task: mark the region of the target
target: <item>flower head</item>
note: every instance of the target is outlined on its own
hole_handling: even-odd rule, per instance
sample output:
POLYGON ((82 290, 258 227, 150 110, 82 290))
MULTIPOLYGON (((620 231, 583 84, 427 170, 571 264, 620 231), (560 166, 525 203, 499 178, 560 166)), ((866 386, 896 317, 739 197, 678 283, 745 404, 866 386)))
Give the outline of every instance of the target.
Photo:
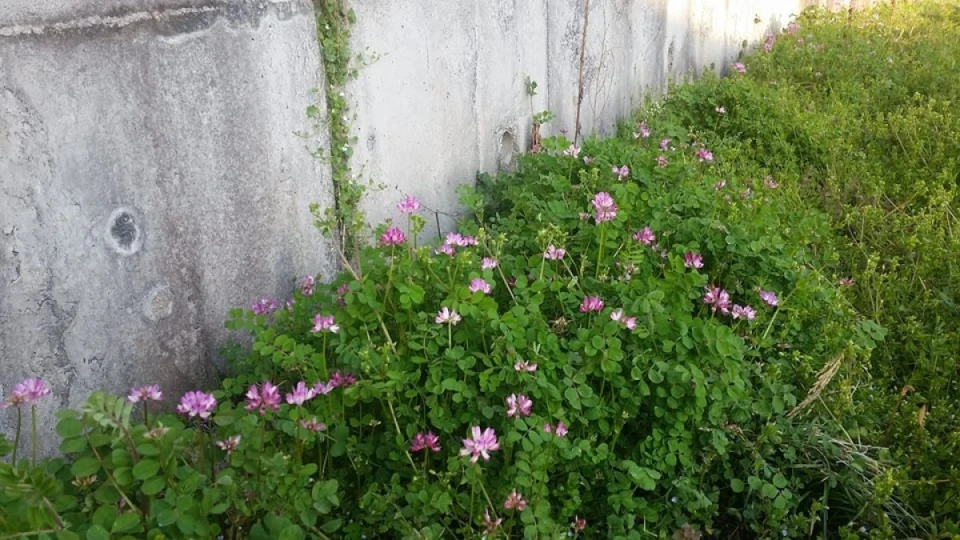
POLYGON ((656 240, 656 236, 651 229, 647 225, 644 228, 637 232, 633 234, 632 238, 636 241, 648 246, 651 246, 656 240))
POLYGON ((215 444, 229 456, 232 452, 238 448, 241 439, 241 435, 236 435, 223 440, 217 441, 215 444))
POLYGON ((579 516, 575 516, 574 521, 571 523, 571 527, 575 533, 581 532, 586 529, 587 524, 586 519, 579 518, 579 516))
POLYGON ((213 395, 198 391, 191 391, 183 395, 176 409, 178 413, 185 414, 189 417, 193 417, 198 416, 202 419, 208 419, 217 402, 213 395))
POLYGON ((313 417, 309 419, 301 419, 299 422, 300 426, 310 431, 318 432, 326 429, 326 425, 317 421, 316 417, 313 417))
POLYGON ((746 306, 734 305, 731 311, 731 315, 733 319, 741 319, 752 320, 755 318, 756 314, 755 310, 750 306, 746 306))
POLYGON ((777 306, 779 302, 778 298, 775 292, 756 289, 759 296, 767 305, 772 306, 777 306))
POLYGON ((728 314, 731 307, 731 303, 729 295, 727 291, 714 286, 708 286, 703 299, 704 303, 710 305, 712 312, 720 311, 724 314, 728 314))
POLYGON ((300 283, 300 291, 302 296, 310 296, 314 293, 315 281, 315 277, 311 275, 306 275, 301 278, 300 283))
POLYGON ((659 145, 660 151, 664 152, 668 151, 669 147, 669 145, 672 140, 671 138, 665 138, 660 141, 659 145))
POLYGON ((576 158, 580 155, 581 148, 577 147, 572 143, 568 148, 563 151, 563 155, 572 157, 576 158))
POLYGON ((514 417, 519 415, 526 416, 530 416, 533 404, 532 400, 528 397, 522 394, 512 394, 506 398, 507 408, 507 412, 506 413, 508 417, 514 417))
POLYGON ((491 287, 486 281, 481 278, 476 278, 470 281, 469 290, 472 293, 481 292, 485 294, 490 294, 491 290, 491 287))
POLYGON ((725 180, 721 180, 713 185, 713 189, 718 190, 718 191, 722 189, 726 186, 726 180, 724 179, 725 180))
POLYGON ((584 164, 589 165, 593 163, 595 159, 596 158, 594 158, 590 156, 584 156, 583 159, 584 164))
POLYGON ((335 370, 331 375, 329 383, 334 388, 346 388, 351 386, 357 382, 355 375, 343 373, 339 370, 335 370))
POLYGON ((513 490, 508 496, 504 502, 503 505, 505 509, 514 509, 518 511, 523 511, 526 507, 528 503, 523 497, 522 495, 515 490, 513 490))
POLYGON ((766 52, 770 52, 775 44, 776 40, 776 36, 772 34, 769 34, 766 39, 763 46, 766 52))
POLYGON ((481 269, 485 270, 490 269, 495 269, 498 265, 498 261, 495 259, 487 257, 484 257, 481 262, 481 269))
POLYGON ((461 316, 454 310, 450 310, 446 307, 443 307, 438 313, 434 321, 438 324, 448 324, 457 325, 461 320, 461 316))
POLYGON ((586 313, 589 312, 598 312, 602 310, 604 306, 603 301, 599 297, 595 296, 586 296, 583 300, 580 306, 580 312, 586 313))
POLYGON ((450 244, 444 243, 435 250, 435 254, 444 254, 451 257, 455 255, 456 251, 454 247, 450 244))
POLYGON ((685 266, 688 268, 694 268, 696 269, 703 268, 702 256, 696 253, 692 252, 687 252, 684 256, 685 266))
POLYGON ((287 403, 299 406, 308 401, 317 395, 317 391, 312 388, 309 388, 304 381, 299 381, 292 392, 286 394, 285 398, 287 403))
POLYGON ((699 162, 705 162, 710 163, 714 161, 714 157, 712 153, 708 149, 704 147, 697 150, 696 154, 699 162))
POLYGON ((525 360, 521 361, 517 361, 514 365, 515 371, 520 372, 535 372, 538 368, 537 364, 532 364, 525 360))
POLYGON ((142 401, 163 401, 163 394, 158 385, 149 385, 131 389, 131 391, 127 398, 130 403, 136 403, 142 401))
POLYGON ((555 247, 553 244, 549 244, 547 249, 544 253, 543 257, 548 260, 558 260, 563 259, 566 253, 564 249, 555 247))
POLYGON ((471 463, 476 463, 481 457, 487 462, 490 458, 490 452, 497 450, 500 448, 495 431, 491 428, 487 428, 483 430, 477 425, 472 428, 472 437, 463 440, 464 447, 460 452, 461 456, 471 455, 471 463))
POLYGON ((637 318, 635 317, 627 316, 621 307, 611 312, 610 316, 611 320, 624 327, 632 331, 636 329, 636 324, 637 318))
POLYGON ((631 174, 627 165, 623 165, 619 167, 615 166, 612 167, 612 172, 617 175, 619 180, 622 180, 631 174))
POLYGON ((485 509, 484 512, 483 522, 484 526, 485 534, 489 536, 492 536, 500 526, 504 518, 499 518, 495 519, 491 518, 489 513, 489 509, 485 509))
POLYGON ((433 452, 440 452, 439 437, 431 431, 426 432, 420 432, 416 434, 412 441, 410 448, 410 452, 416 453, 427 449, 433 452))
POLYGON ((764 179, 764 185, 769 189, 777 189, 779 185, 774 179, 773 177, 768 175, 764 179))
POLYGON ((747 70, 745 64, 741 62, 737 62, 733 64, 733 66, 735 71, 742 74, 746 74, 747 70))
POLYGON ((43 397, 49 396, 52 392, 43 380, 36 378, 28 378, 15 386, 10 396, 3 403, 0 408, 4 408, 26 404, 30 404, 38 400, 43 397))
POLYGON ((854 285, 855 281, 850 278, 846 277, 844 277, 839 279, 838 284, 841 286, 846 287, 850 287, 854 285))
POLYGON ((408 214, 412 214, 416 212, 421 208, 421 204, 417 198, 413 196, 408 196, 403 199, 397 204, 397 208, 401 213, 408 214))
POLYGON ((336 289, 337 300, 337 304, 342 306, 346 304, 346 295, 349 291, 349 283, 345 283, 340 286, 336 289))
POLYGON ((659 155, 657 158, 657 166, 661 168, 667 167, 668 163, 667 157, 663 155, 659 155))
POLYGON ((645 121, 641 121, 636 125, 637 131, 633 133, 634 138, 641 138, 641 137, 645 138, 650 137, 651 131, 645 123, 645 121))
POLYGON ((719 106, 715 107, 715 112, 716 112, 721 115, 726 113, 725 107, 723 106, 719 106))
POLYGON ((543 431, 547 433, 551 433, 561 438, 565 438, 568 433, 568 429, 566 425, 560 420, 555 427, 548 423, 543 426, 543 431))
POLYGON ((317 313, 314 318, 314 325, 311 330, 312 333, 327 332, 338 333, 340 328, 335 323, 335 319, 334 315, 325 316, 317 313))
POLYGON ((251 308, 256 315, 267 315, 279 309, 280 305, 277 300, 269 297, 263 297, 252 304, 251 308))
POLYGON ((281 400, 279 388, 268 381, 263 381, 259 387, 255 384, 250 386, 246 395, 247 404, 245 408, 248 411, 258 410, 261 415, 265 414, 267 409, 278 411, 281 400))
POLYGON ((618 208, 610 194, 606 192, 601 192, 596 194, 591 203, 593 205, 595 212, 595 218, 597 223, 611 221, 616 217, 618 208))
POLYGON ((394 246, 402 244, 406 241, 406 237, 402 230, 397 227, 390 227, 382 234, 379 240, 382 246, 394 246))
POLYGON ((455 232, 447 233, 445 240, 445 244, 461 247, 471 246, 475 246, 478 244, 476 237, 463 235, 455 232))
POLYGON ((800 25, 795 21, 791 21, 788 25, 786 31, 787 33, 791 35, 795 35, 799 30, 800 29, 800 25))

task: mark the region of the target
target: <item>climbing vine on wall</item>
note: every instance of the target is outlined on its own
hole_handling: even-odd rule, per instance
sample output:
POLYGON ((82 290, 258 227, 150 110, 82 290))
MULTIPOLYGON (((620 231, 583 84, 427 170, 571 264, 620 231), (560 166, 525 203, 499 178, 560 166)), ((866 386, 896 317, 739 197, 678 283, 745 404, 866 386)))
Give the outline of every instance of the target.
MULTIPOLYGON (((350 44, 351 27, 356 23, 355 12, 346 5, 346 0, 314 0, 321 59, 326 80, 323 90, 326 107, 325 112, 315 105, 308 108, 308 114, 319 125, 325 126, 329 133, 329 156, 323 156, 330 161, 334 191, 334 207, 321 211, 318 204, 311 205, 311 210, 316 218, 316 225, 325 234, 337 236, 343 253, 352 253, 356 245, 356 233, 363 227, 364 219, 358 207, 363 191, 363 185, 355 181, 350 165, 355 139, 349 132, 349 111, 345 91, 346 83, 356 75, 350 44)), ((317 154, 323 154, 322 148, 317 154)))

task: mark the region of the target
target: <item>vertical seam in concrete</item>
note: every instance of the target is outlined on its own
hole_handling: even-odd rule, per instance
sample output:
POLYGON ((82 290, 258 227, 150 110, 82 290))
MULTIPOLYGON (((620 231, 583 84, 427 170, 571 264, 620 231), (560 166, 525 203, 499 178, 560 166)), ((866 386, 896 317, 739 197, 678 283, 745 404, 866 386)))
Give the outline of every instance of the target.
MULTIPOLYGON (((545 109, 549 109, 552 102, 550 93, 551 87, 550 81, 551 65, 551 29, 552 29, 550 13, 549 0, 543 0, 543 8, 546 21, 544 36, 544 44, 545 68, 543 85, 545 109)), ((536 111, 531 111, 531 114, 536 114, 536 111)))
POLYGON ((488 135, 481 132, 481 116, 480 99, 481 93, 480 82, 480 49, 481 45, 480 38, 480 25, 479 2, 473 3, 474 9, 474 54, 473 58, 474 70, 474 90, 473 101, 474 123, 474 132, 476 139, 475 147, 476 159, 476 165, 478 172, 482 166, 483 160, 482 150, 484 137, 488 135))

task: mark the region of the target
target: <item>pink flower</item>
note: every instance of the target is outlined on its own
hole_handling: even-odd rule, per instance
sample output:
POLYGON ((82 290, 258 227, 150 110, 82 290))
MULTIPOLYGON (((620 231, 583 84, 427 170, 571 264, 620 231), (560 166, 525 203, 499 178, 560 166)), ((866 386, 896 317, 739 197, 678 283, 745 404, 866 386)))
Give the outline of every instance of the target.
POLYGON ((308 401, 316 396, 317 392, 312 388, 308 388, 304 381, 299 381, 292 392, 286 394, 285 398, 287 403, 299 406, 302 406, 304 402, 308 401))
POLYGON ((485 294, 490 294, 491 290, 492 290, 490 286, 486 281, 481 278, 476 278, 471 281, 469 287, 469 291, 472 293, 481 292, 485 294))
POLYGON ((382 234, 379 240, 382 246, 392 246, 399 245, 405 242, 406 238, 405 234, 397 227, 390 227, 382 234))
POLYGON ((241 439, 241 435, 236 435, 223 440, 217 441, 215 444, 229 456, 232 452, 238 448, 241 439))
POLYGON ((774 180, 772 176, 766 176, 764 180, 764 185, 769 189, 774 189, 778 188, 778 183, 774 180))
POLYGON ((586 296, 583 300, 580 306, 580 312, 586 313, 589 312, 598 312, 602 310, 604 306, 603 301, 599 297, 595 296, 586 296))
POLYGON ((746 199, 751 197, 753 193, 751 188, 747 188, 742 192, 741 193, 741 199, 746 199))
POLYGON ((514 417, 518 415, 526 416, 530 416, 533 404, 532 400, 524 395, 512 394, 506 398, 507 408, 507 417, 514 417))
POLYGON ((567 149, 563 151, 563 155, 573 157, 575 158, 579 156, 581 149, 573 144, 571 144, 567 149))
POLYGON ((667 158, 663 155, 659 155, 657 158, 657 166, 661 168, 667 167, 668 163, 668 162, 667 158))
POLYGON ((715 110, 718 114, 722 114, 721 115, 726 113, 725 107, 721 106, 717 106, 716 108, 715 106, 715 110))
POLYGON ((543 257, 548 260, 559 260, 564 258, 566 251, 562 248, 556 248, 553 244, 549 244, 547 249, 544 253, 543 257))
POLYGON ((752 320, 755 318, 756 314, 755 310, 749 306, 734 305, 732 309, 731 315, 733 319, 742 319, 752 320))
POLYGON ((200 391, 192 391, 183 395, 176 409, 178 413, 185 414, 189 417, 193 417, 198 416, 202 419, 207 419, 210 415, 216 405, 217 401, 212 394, 207 394, 200 391))
POLYGON ((800 27, 800 25, 795 21, 791 21, 788 25, 786 31, 789 35, 794 35, 799 31, 800 27))
POLYGON ((300 426, 310 431, 318 432, 322 431, 326 429, 326 425, 317 421, 316 417, 313 417, 307 420, 301 419, 299 422, 300 426))
POLYGON ((337 299, 336 303, 342 306, 346 304, 345 296, 349 291, 349 283, 345 283, 338 287, 336 291, 337 299))
POLYGON ((503 503, 504 509, 514 509, 518 511, 523 511, 526 507, 528 503, 523 497, 522 495, 515 490, 513 490, 503 503))
POLYGON ((618 180, 622 180, 628 176, 630 172, 627 165, 623 165, 619 168, 615 166, 612 167, 612 172, 618 175, 618 180))
POLYGON ((279 409, 281 398, 279 388, 268 381, 264 381, 259 387, 255 384, 250 386, 246 395, 247 404, 245 408, 248 411, 253 411, 259 409, 259 413, 262 415, 269 409, 275 411, 279 409))
POLYGON ((703 268, 702 256, 696 253, 692 252, 687 252, 684 257, 685 265, 688 268, 694 268, 698 269, 703 268))
POLYGON ((573 523, 572 522, 571 527, 575 533, 581 532, 586 529, 587 524, 586 520, 577 516, 575 516, 573 523))
POLYGON ((334 315, 325 316, 317 313, 314 318, 314 325, 310 332, 316 333, 321 332, 326 332, 339 333, 339 326, 335 324, 335 319, 334 315))
POLYGON ((656 240, 656 236, 648 226, 645 226, 643 229, 635 233, 632 237, 634 240, 650 247, 656 240))
POLYGON ((315 395, 326 395, 333 391, 337 386, 331 381, 326 382, 318 381, 313 385, 312 389, 315 395))
POLYGON ((705 162, 709 163, 714 161, 714 157, 711 151, 705 148, 701 148, 697 150, 696 154, 699 162, 705 162))
POLYGON ((854 280, 851 279, 847 277, 843 277, 845 278, 840 278, 838 282, 840 286, 847 287, 853 286, 855 284, 854 280))
POLYGON ((595 158, 588 156, 584 156, 583 159, 584 164, 589 165, 593 163, 595 159, 595 158))
POLYGON ((629 330, 632 331, 636 329, 637 322, 637 318, 634 316, 630 316, 623 319, 623 326, 629 330))
POLYGON ((265 297, 258 300, 252 304, 252 309, 255 315, 267 315, 277 310, 280 306, 279 302, 276 299, 265 297))
POLYGON ((472 246, 477 246, 477 237, 461 235, 460 233, 452 232, 447 234, 445 240, 445 244, 461 247, 472 246))
POLYGON ((776 36, 769 34, 766 39, 763 46, 766 52, 770 52, 772 49, 776 41, 776 36))
POLYGON ((444 254, 452 257, 456 254, 455 249, 451 244, 443 243, 440 247, 436 248, 435 253, 438 254, 444 254))
POLYGON ((764 302, 770 306, 777 306, 779 301, 777 296, 775 292, 756 289, 759 296, 764 302))
POLYGON ((663 138, 665 139, 661 139, 659 146, 660 150, 664 152, 668 151, 669 145, 672 140, 671 138, 663 138))
POLYGON ((741 62, 737 62, 733 64, 734 69, 739 73, 744 74, 746 74, 747 70, 745 64, 741 62))
POLYGON ((489 509, 485 509, 484 513, 483 522, 486 536, 492 536, 500 526, 503 520, 503 518, 492 519, 489 513, 489 509))
POLYGON ((495 431, 491 428, 486 428, 483 432, 479 426, 474 426, 472 429, 472 438, 464 439, 463 442, 464 447, 460 452, 461 456, 471 455, 471 463, 476 463, 481 457, 487 462, 490 458, 490 452, 498 450, 500 448, 495 431))
POLYGON ((490 269, 495 269, 498 265, 498 261, 495 259, 487 257, 484 257, 481 262, 481 269, 485 270, 490 269))
POLYGON ((642 121, 637 124, 637 131, 633 133, 634 138, 642 138, 640 137, 646 138, 651 135, 651 131, 645 123, 645 121, 642 121))
POLYGON ((421 432, 416 434, 411 444, 410 451, 414 453, 428 449, 433 452, 440 452, 439 437, 431 431, 425 433, 421 432))
POLYGON ((724 314, 728 314, 731 307, 731 303, 728 291, 712 286, 708 286, 705 294, 703 298, 704 303, 711 306, 712 312, 720 311, 724 314))
POLYGON ((532 364, 525 360, 521 361, 517 361, 514 365, 515 371, 520 372, 535 372, 538 368, 537 364, 532 364))
POLYGON ((560 420, 555 427, 548 423, 543 426, 543 431, 547 433, 551 433, 561 438, 565 438, 568 433, 568 429, 566 425, 560 420))
POLYGON ((403 199, 397 204, 397 208, 401 213, 408 214, 412 214, 418 211, 421 207, 421 205, 417 198, 413 196, 408 196, 403 199))
POLYGON ((595 218, 597 223, 611 221, 617 216, 617 205, 608 192, 601 192, 596 194, 591 204, 592 204, 595 210, 595 218))
POLYGON ((456 311, 450 310, 446 307, 443 307, 441 311, 439 311, 437 317, 436 315, 435 322, 438 324, 448 324, 457 325, 461 321, 461 317, 456 311))
POLYGON ((311 275, 308 275, 301 278, 300 285, 300 291, 302 296, 311 296, 314 292, 315 281, 315 277, 311 275))
POLYGON ((636 325, 637 317, 626 316, 622 308, 618 308, 611 313, 610 316, 611 320, 624 327, 632 331, 636 329, 636 325))
POLYGON ((130 403, 136 403, 142 401, 163 401, 163 394, 158 385, 150 385, 137 388, 133 388, 127 398, 130 403))
POLYGON ((25 404, 31 404, 39 399, 50 395, 52 392, 43 380, 36 378, 28 378, 15 386, 10 396, 3 403, 0 408, 4 408, 18 406, 25 404))
POLYGON ((713 189, 718 190, 718 191, 722 189, 726 186, 726 180, 721 180, 713 185, 713 189))
POLYGON ((329 383, 334 388, 346 388, 351 386, 358 381, 354 375, 342 373, 340 370, 335 370, 331 375, 329 383))

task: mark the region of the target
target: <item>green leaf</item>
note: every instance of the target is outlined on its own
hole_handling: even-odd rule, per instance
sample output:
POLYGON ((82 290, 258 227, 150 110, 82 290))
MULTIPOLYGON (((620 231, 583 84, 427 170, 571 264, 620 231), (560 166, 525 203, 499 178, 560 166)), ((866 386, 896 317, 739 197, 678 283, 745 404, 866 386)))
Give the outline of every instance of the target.
POLYGON ((108 531, 100 525, 93 525, 88 529, 86 538, 89 540, 109 540, 110 536, 108 531))
POLYGON ((122 514, 118 517, 114 523, 112 528, 112 532, 119 533, 130 531, 140 524, 140 517, 138 513, 133 511, 122 514))
POLYGON ((740 493, 744 491, 745 487, 744 482, 738 479, 733 479, 730 483, 732 491, 736 493, 740 493))
POLYGON ((153 477, 156 475, 160 467, 159 463, 155 460, 151 459, 143 459, 135 465, 132 470, 133 476, 138 480, 142 480, 153 477))
POLYGON ((141 487, 141 492, 149 496, 157 494, 165 488, 165 478, 158 476, 156 476, 145 481, 141 487))
POLYGON ((177 518, 177 514, 176 510, 172 509, 167 509, 161 511, 156 514, 156 521, 158 526, 162 527, 166 527, 176 522, 177 518))
POLYGON ((75 418, 63 418, 58 423, 56 429, 57 434, 63 439, 67 439, 81 436, 83 433, 83 425, 81 421, 75 418))
POLYGON ((86 456, 75 461, 71 466, 71 474, 74 476, 79 476, 83 477, 92 475, 96 473, 100 470, 100 463, 94 457, 86 456))

